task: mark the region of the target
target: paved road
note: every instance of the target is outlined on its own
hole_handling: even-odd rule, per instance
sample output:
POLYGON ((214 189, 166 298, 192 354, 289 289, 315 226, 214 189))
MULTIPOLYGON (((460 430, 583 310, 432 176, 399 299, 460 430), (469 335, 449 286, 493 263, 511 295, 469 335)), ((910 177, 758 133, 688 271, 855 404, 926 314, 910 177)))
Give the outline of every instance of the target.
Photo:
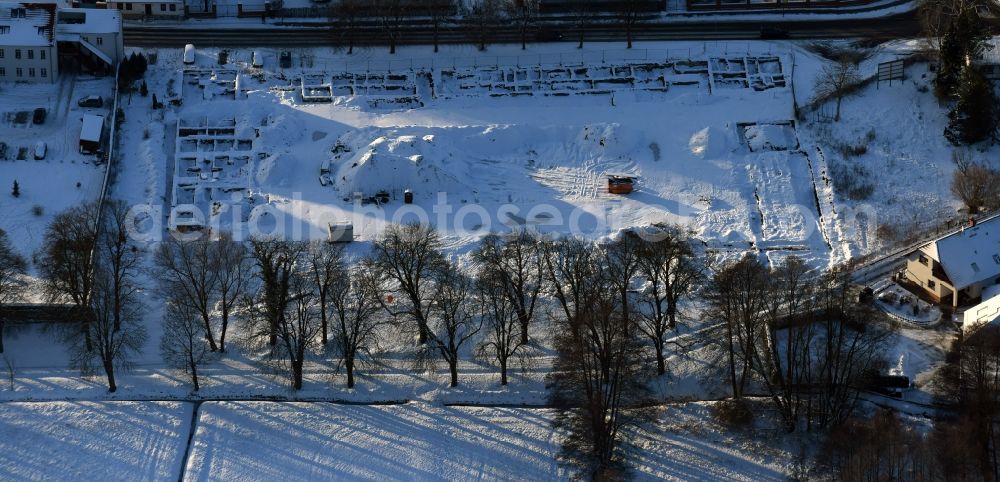
MULTIPOLYGON (((791 39, 871 38, 884 39, 918 36, 920 29, 916 14, 911 12, 875 19, 855 19, 814 21, 748 22, 725 21, 693 23, 649 23, 637 25, 634 34, 635 40, 734 40, 757 39, 763 26, 776 26, 787 30, 791 39)), ((195 27, 176 25, 155 25, 127 26, 124 34, 126 44, 133 46, 179 47, 191 42, 197 45, 228 47, 264 46, 285 47, 311 47, 343 44, 348 32, 330 25, 312 26, 307 25, 289 26, 227 26, 195 27)), ((624 33, 620 25, 594 25, 589 28, 586 35, 588 41, 624 41, 624 33)), ((474 30, 466 27, 449 27, 441 29, 439 36, 441 43, 472 43, 475 39, 474 30)), ((401 44, 431 44, 434 34, 426 27, 406 26, 400 36, 401 44)), ((363 26, 354 31, 355 42, 360 45, 385 45, 384 34, 377 26, 363 26)), ((493 33, 492 43, 515 43, 520 41, 517 29, 504 27, 493 33)), ((574 41, 571 27, 564 31, 567 41, 574 41)))

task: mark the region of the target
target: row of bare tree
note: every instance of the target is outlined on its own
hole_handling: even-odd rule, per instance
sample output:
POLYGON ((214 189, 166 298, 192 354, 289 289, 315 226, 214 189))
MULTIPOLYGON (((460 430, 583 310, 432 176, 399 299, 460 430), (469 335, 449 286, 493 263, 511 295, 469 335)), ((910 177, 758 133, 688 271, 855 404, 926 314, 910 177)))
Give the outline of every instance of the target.
MULTIPOLYGON (((395 54, 397 46, 406 34, 411 23, 420 28, 431 28, 434 52, 438 52, 441 31, 445 24, 455 22, 454 12, 459 11, 461 24, 470 31, 470 39, 482 51, 492 42, 498 29, 514 27, 518 33, 522 49, 526 49, 531 34, 537 27, 541 0, 473 0, 463 3, 462 8, 456 8, 456 0, 423 0, 416 2, 409 0, 339 0, 329 11, 330 21, 337 27, 334 31, 334 41, 343 44, 350 55, 363 28, 370 28, 363 20, 375 19, 391 54, 395 54)), ((596 20, 598 8, 593 1, 578 0, 570 3, 570 26, 575 33, 579 48, 583 47, 587 31, 596 20)), ((635 27, 640 19, 643 7, 641 0, 622 0, 614 4, 614 16, 623 29, 628 49, 632 47, 635 27)), ((562 37, 553 30, 545 40, 554 40, 562 37)))

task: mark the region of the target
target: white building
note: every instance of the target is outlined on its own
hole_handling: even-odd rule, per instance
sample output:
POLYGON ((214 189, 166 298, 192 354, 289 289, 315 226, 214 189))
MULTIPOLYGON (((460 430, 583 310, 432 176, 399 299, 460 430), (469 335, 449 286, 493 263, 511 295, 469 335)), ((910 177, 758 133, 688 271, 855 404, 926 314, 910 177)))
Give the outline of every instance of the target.
POLYGON ((71 68, 102 74, 111 73, 123 56, 124 50, 123 46, 121 16, 117 11, 90 9, 59 8, 56 3, 21 3, 0 1, 0 82, 54 82, 58 77, 60 70, 71 68))
POLYGON ((139 1, 123 0, 109 0, 107 3, 107 9, 114 9, 120 11, 123 17, 127 19, 148 19, 152 18, 167 19, 175 19, 179 20, 184 18, 185 13, 183 0, 143 0, 139 1))
POLYGON ((908 256, 904 275, 907 280, 923 290, 936 301, 956 307, 969 305, 984 300, 983 290, 993 285, 1000 284, 1000 216, 973 226, 968 227, 923 246, 908 256))
POLYGON ((52 82, 58 77, 58 69, 55 33, 55 25, 57 14, 56 4, 16 3, 0 2, 0 81, 52 82))

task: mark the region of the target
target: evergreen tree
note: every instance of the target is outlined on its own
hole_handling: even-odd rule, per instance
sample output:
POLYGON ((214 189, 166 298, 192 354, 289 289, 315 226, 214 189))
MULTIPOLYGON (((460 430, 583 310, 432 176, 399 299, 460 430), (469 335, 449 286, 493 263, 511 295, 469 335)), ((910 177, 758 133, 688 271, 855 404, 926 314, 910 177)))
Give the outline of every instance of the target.
POLYGON ((938 76, 935 81, 936 93, 944 99, 955 94, 960 82, 964 66, 981 57, 984 52, 992 48, 988 41, 990 37, 989 28, 971 3, 957 11, 948 24, 940 43, 938 76))
POLYGON ((140 95, 144 97, 148 96, 148 88, 147 84, 143 79, 143 81, 140 87, 140 95))
POLYGON ((974 66, 967 65, 962 69, 957 90, 958 100, 949 115, 949 123, 945 130, 945 136, 953 145, 970 144, 984 140, 993 134, 996 128, 996 97, 991 84, 974 66))
POLYGON ((19 184, 17 180, 14 180, 13 184, 12 195, 15 197, 19 197, 20 193, 19 184))

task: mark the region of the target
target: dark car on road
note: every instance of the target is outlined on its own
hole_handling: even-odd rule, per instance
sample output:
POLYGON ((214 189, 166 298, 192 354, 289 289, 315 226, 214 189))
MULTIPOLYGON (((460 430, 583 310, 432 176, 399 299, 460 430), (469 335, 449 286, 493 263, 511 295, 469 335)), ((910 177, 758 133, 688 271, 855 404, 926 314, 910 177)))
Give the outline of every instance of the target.
POLYGON ((47 112, 45 108, 36 108, 33 113, 32 120, 33 124, 39 125, 44 124, 46 117, 47 112))
POLYGON ((78 105, 81 107, 98 108, 103 107, 103 99, 99 96, 93 95, 91 96, 83 97, 78 101, 78 105))

